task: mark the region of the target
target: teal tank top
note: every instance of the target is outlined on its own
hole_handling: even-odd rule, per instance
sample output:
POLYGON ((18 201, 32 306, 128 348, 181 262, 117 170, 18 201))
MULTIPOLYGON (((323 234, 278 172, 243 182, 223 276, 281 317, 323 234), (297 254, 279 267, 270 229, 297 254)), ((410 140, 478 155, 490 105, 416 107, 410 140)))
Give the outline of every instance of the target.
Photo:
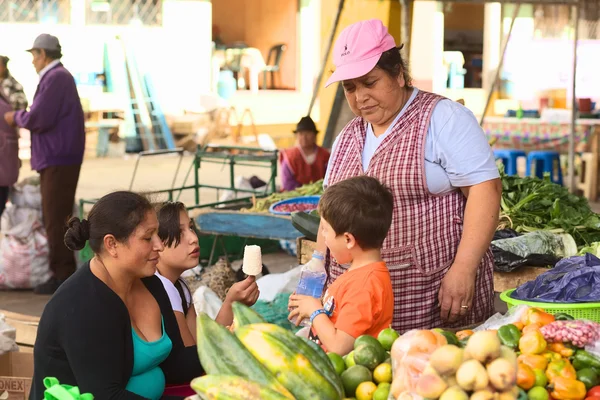
POLYGON ((148 342, 141 339, 132 327, 133 348, 134 358, 132 375, 126 387, 127 390, 145 398, 153 400, 159 400, 165 389, 165 379, 163 371, 159 366, 170 354, 172 347, 172 343, 164 328, 164 321, 161 316, 162 332, 162 337, 157 340, 152 342, 148 342))

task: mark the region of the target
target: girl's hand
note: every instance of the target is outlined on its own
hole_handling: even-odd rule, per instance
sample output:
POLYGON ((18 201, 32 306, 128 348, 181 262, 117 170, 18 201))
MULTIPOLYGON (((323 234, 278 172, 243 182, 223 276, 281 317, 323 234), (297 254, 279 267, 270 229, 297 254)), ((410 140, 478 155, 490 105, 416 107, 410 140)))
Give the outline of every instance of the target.
POLYGON ((231 286, 226 296, 225 302, 233 303, 235 301, 242 303, 247 306, 251 306, 255 304, 258 299, 260 292, 256 283, 256 278, 253 276, 248 276, 245 280, 238 282, 231 286))

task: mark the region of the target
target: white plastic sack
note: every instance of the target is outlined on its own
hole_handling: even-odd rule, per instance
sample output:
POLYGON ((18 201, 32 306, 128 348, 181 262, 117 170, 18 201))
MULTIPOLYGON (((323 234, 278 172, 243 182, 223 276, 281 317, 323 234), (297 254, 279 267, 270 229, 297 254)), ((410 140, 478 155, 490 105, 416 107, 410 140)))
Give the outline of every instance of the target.
POLYGON ((41 210, 41 206, 42 202, 41 197, 40 181, 39 176, 35 176, 26 178, 14 185, 10 193, 9 198, 10 201, 13 205, 26 208, 31 208, 41 210))
MULTIPOLYGON (((250 190, 255 190, 259 192, 263 191, 267 188, 264 186, 254 189, 251 184, 249 179, 242 176, 237 176, 234 183, 235 188, 239 189, 250 190)), ((233 200, 237 198, 236 192, 231 190, 225 190, 219 199, 219 202, 223 202, 233 200)), ((247 197, 251 194, 247 192, 239 193, 239 197, 247 197)))
POLYGON ((16 343, 16 329, 5 322, 5 316, 2 314, 0 314, 0 355, 8 352, 15 351, 19 351, 18 347, 16 343))
POLYGON ((193 301, 196 312, 198 314, 202 312, 206 313, 210 318, 214 320, 222 306, 222 302, 215 292, 206 286, 201 286, 196 289, 193 295, 193 301))
POLYGON ((5 209, 0 222, 2 236, 0 240, 0 289, 30 289, 49 280, 51 276, 49 269, 48 244, 46 233, 42 224, 41 211, 35 209, 18 207, 11 205, 5 209))

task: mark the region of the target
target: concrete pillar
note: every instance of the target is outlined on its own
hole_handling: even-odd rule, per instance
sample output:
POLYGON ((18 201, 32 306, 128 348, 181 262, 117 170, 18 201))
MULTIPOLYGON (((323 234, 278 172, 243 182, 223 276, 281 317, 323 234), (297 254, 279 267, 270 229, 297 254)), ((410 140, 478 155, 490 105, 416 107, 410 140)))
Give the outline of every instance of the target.
POLYGON ((315 80, 318 74, 321 61, 321 37, 320 33, 321 29, 320 25, 321 13, 321 0, 299 0, 299 6, 298 29, 297 36, 298 40, 297 75, 298 88, 301 92, 308 93, 312 93, 315 80))
POLYGON ((501 53, 502 31, 502 7, 500 3, 486 3, 484 10, 484 30, 483 53, 482 86, 487 94, 492 85, 495 74, 500 61, 501 53))
POLYGON ((409 60, 410 68, 415 86, 423 90, 441 93, 445 88, 446 79, 443 66, 444 24, 444 18, 440 3, 436 1, 415 1, 413 8, 410 54, 409 60))
POLYGON ((205 94, 211 91, 212 27, 212 6, 210 1, 204 0, 163 0, 162 22, 165 42, 169 45, 164 47, 164 53, 156 56, 164 59, 169 67, 169 79, 172 80, 168 95, 174 101, 178 100, 180 108, 197 106, 201 94, 205 94))
POLYGON ((86 0, 70 0, 70 24, 73 26, 83 27, 86 23, 85 19, 86 15, 86 0))

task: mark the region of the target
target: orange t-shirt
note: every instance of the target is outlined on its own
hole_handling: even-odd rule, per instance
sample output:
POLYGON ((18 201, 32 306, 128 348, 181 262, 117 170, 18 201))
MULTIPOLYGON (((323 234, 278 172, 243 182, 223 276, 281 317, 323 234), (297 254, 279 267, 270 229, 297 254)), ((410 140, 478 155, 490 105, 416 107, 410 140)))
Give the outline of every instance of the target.
MULTIPOLYGON (((394 299, 390 274, 384 262, 378 262, 353 270, 348 270, 332 283, 323 297, 323 307, 330 315, 330 319, 336 328, 356 338, 362 335, 367 334, 376 337, 380 331, 391 326, 394 308, 394 299)), ((327 351, 318 338, 318 334, 312 327, 309 338, 317 343, 327 351)))

